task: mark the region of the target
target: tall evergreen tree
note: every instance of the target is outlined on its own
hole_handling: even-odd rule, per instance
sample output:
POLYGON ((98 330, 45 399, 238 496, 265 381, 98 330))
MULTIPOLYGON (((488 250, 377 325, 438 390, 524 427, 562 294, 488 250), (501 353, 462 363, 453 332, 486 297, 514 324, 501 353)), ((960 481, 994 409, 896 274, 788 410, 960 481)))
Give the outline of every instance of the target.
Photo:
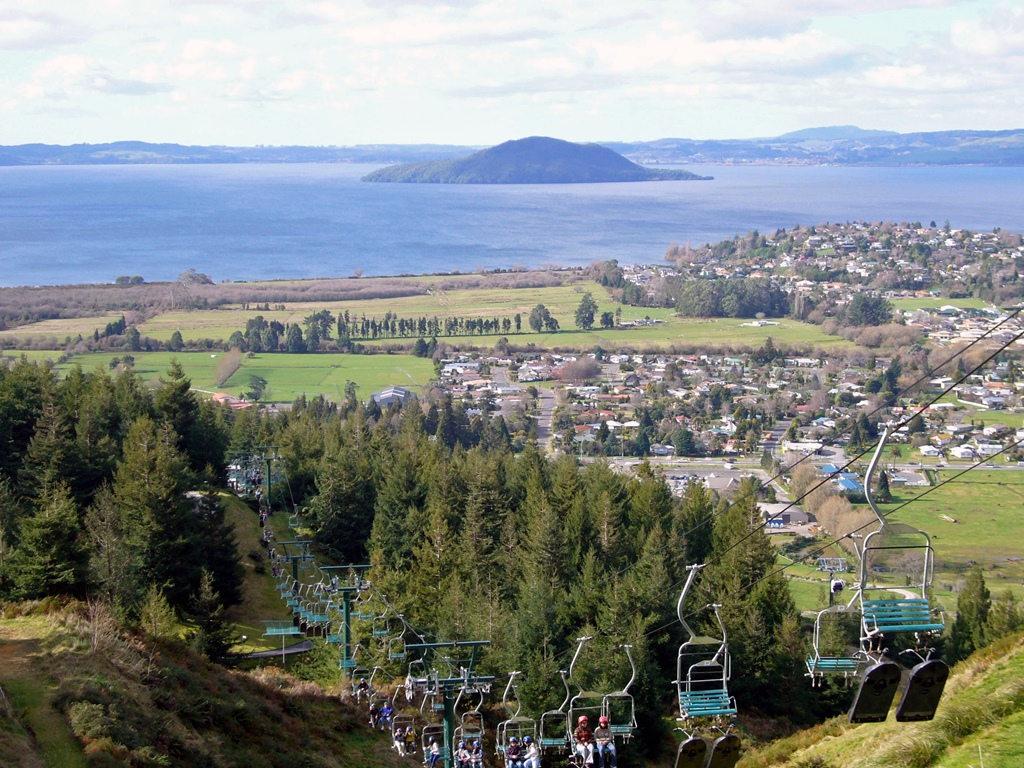
POLYGON ((161 377, 159 386, 154 395, 154 410, 157 421, 169 427, 173 432, 177 449, 188 456, 189 464, 194 471, 199 472, 205 468, 207 455, 203 446, 208 438, 197 430, 200 415, 198 398, 191 388, 191 381, 178 361, 172 358, 167 374, 167 380, 161 377))
POLYGON ((34 434, 28 446, 24 460, 18 475, 20 490, 24 497, 35 500, 41 499, 55 489, 58 484, 69 484, 77 468, 76 453, 67 416, 51 392, 46 395, 34 434))
POLYGON ((17 595, 26 598, 36 598, 60 594, 81 595, 85 587, 87 571, 87 555, 80 539, 81 531, 78 512, 68 486, 61 483, 45 490, 39 501, 38 511, 23 521, 20 541, 11 559, 11 574, 17 595))
POLYGON ((175 434, 166 426, 159 433, 153 421, 141 416, 132 426, 126 439, 123 458, 118 465, 113 486, 114 498, 125 516, 127 527, 132 531, 133 549, 137 549, 142 577, 146 583, 158 584, 174 607, 185 610, 191 597, 198 589, 202 562, 198 556, 196 517, 186 493, 189 487, 189 475, 186 462, 176 447, 175 434))
POLYGON ((991 606, 990 593, 986 585, 981 567, 977 565, 968 571, 964 586, 957 599, 957 615, 950 631, 946 649, 947 660, 954 662, 967 658, 970 654, 986 645, 984 632, 991 606))

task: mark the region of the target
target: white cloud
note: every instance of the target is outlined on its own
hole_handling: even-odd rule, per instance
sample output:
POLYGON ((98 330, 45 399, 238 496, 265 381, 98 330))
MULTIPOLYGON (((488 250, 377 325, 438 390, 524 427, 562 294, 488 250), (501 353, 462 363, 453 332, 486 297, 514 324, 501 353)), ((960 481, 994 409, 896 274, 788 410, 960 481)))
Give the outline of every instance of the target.
POLYGON ((0 9, 0 50, 20 50, 43 49, 67 46, 81 42, 88 37, 88 30, 56 13, 0 9))
MULTIPOLYGON (((0 10, 0 103, 6 105, 0 138, 46 125, 44 113, 21 123, 37 105, 59 103, 103 116, 107 124, 219 143, 225 135, 248 135, 265 142, 264 127, 272 123, 282 143, 320 131, 332 142, 342 123, 350 139, 374 142, 385 128, 391 138, 481 143, 505 131, 553 132, 602 138, 686 135, 770 135, 769 125, 785 130, 841 120, 871 127, 930 129, 957 127, 969 115, 973 127, 999 127, 1018 122, 1024 91, 1024 14, 1017 0, 726 0, 563 0, 315 0, 299 3, 276 0, 165 0, 156 4, 116 0, 22 0, 23 10, 0 10), (298 114, 347 115, 341 122, 295 121, 298 114)), ((75 121, 62 118, 54 131, 66 132, 75 121)), ((87 123, 98 131, 104 120, 87 123)))

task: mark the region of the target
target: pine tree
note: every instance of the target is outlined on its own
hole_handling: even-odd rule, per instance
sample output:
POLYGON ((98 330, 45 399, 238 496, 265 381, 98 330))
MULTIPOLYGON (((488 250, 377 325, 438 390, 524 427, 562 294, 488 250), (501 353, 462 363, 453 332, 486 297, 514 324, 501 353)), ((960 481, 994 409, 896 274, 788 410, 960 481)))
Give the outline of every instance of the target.
POLYGON ((977 565, 968 571, 964 586, 957 599, 957 616, 949 634, 949 638, 946 649, 946 656, 949 661, 954 662, 967 658, 970 654, 986 645, 984 632, 991 606, 990 593, 986 585, 981 567, 977 565))
POLYGON ((199 588, 189 604, 188 618, 192 626, 185 636, 192 649, 214 661, 222 660, 235 642, 233 627, 226 617, 225 609, 215 588, 213 575, 204 568, 200 576, 199 588))
POLYGON ((985 625, 983 634, 987 642, 991 643, 1024 629, 1024 612, 1010 589, 1006 589, 1003 593, 992 602, 985 625))
POLYGON ((212 475, 208 475, 203 489, 195 504, 197 527, 192 557, 200 562, 205 572, 209 573, 213 581, 213 586, 225 608, 242 602, 242 584, 244 576, 239 560, 238 544, 233 525, 226 521, 226 512, 212 475))
POLYGON ((0 447, 0 474, 15 481, 24 454, 36 431, 36 425, 42 413, 45 393, 52 387, 53 375, 43 367, 22 357, 11 369, 0 365, 0 447))
POLYGON ((29 499, 38 500, 49 494, 61 483, 68 484, 74 476, 77 468, 76 453, 67 416, 56 401, 52 392, 46 396, 32 439, 28 446, 18 477, 21 495, 29 499))
MULTIPOLYGON (((200 416, 198 398, 191 388, 191 382, 176 359, 172 358, 166 380, 162 378, 154 396, 154 410, 157 421, 169 427, 173 431, 176 447, 188 456, 190 465, 193 470, 199 472, 205 468, 207 455, 203 446, 209 440, 213 440, 216 436, 200 434, 197 428, 200 416)), ((223 457, 219 463, 223 463, 223 457)))
POLYGON ((125 518, 125 524, 132 533, 133 548, 138 550, 138 560, 144 583, 159 585, 173 606, 182 610, 199 587, 201 560, 197 557, 196 522, 191 503, 185 494, 189 486, 189 475, 184 457, 177 451, 173 433, 167 427, 158 435, 156 425, 146 417, 140 417, 132 426, 126 439, 123 458, 118 465, 113 486, 114 497, 125 518))
POLYGON ((143 586, 140 569, 143 544, 139 531, 135 530, 114 497, 110 487, 104 487, 96 495, 93 503, 86 512, 84 527, 86 536, 90 546, 90 568, 92 580, 100 590, 100 594, 110 603, 124 609, 130 609, 141 598, 143 586))
POLYGON ((20 541, 10 561, 11 575, 17 594, 24 598, 36 598, 61 594, 80 595, 85 588, 87 555, 81 543, 79 516, 69 489, 65 484, 59 484, 43 492, 37 512, 23 521, 20 541))

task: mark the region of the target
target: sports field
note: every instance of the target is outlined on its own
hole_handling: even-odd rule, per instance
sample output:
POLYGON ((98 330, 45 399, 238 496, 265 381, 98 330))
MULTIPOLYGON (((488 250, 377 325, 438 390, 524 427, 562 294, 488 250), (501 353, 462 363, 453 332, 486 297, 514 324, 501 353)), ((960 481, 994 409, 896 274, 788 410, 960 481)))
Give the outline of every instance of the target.
MULTIPOLYGON (((322 394, 337 402, 343 399, 346 381, 357 383, 357 395, 361 401, 368 399, 371 393, 393 384, 416 388, 427 384, 435 374, 431 360, 405 355, 285 354, 242 356, 240 368, 225 384, 218 386, 215 380, 217 368, 225 353, 216 352, 156 353, 135 353, 134 371, 145 381, 154 382, 166 373, 172 358, 176 358, 192 381, 193 388, 203 393, 225 392, 240 396, 250 388, 250 376, 264 377, 269 382, 263 401, 290 402, 300 395, 314 396, 322 394)), ((69 362, 57 366, 58 370, 65 371, 79 363, 84 369, 107 368, 113 358, 123 356, 110 353, 96 353, 72 357, 69 362)))

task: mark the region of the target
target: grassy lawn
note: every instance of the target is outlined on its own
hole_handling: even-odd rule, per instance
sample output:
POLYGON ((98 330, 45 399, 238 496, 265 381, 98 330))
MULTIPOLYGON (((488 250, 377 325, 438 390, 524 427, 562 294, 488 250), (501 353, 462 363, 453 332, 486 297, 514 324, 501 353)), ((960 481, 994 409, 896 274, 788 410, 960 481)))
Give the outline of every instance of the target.
POLYGON ((997 423, 1002 424, 1012 429, 1016 429, 1024 426, 1024 413, 1005 410, 982 410, 972 409, 973 413, 970 414, 969 420, 986 424, 993 424, 997 423))
POLYGON ((945 306, 952 306, 960 308, 968 308, 981 309, 991 305, 991 303, 977 298, 963 298, 953 299, 941 297, 937 298, 906 298, 891 300, 895 308, 901 311, 911 311, 919 309, 936 309, 945 306))
MULTIPOLYGON (((1024 517, 1020 514, 1024 501, 1024 472, 975 470, 959 479, 937 488, 919 501, 908 505, 894 514, 893 519, 927 532, 931 537, 936 554, 936 570, 935 583, 940 592, 950 593, 950 588, 960 579, 969 563, 977 563, 983 566, 987 585, 995 596, 1009 586, 1018 597, 1024 597, 1024 517), (943 514, 956 519, 956 524, 940 518, 943 514)), ((917 498, 925 489, 899 489, 893 503, 880 506, 885 513, 907 500, 917 498)), ((939 481, 956 474, 955 470, 936 470, 939 481)))
POLYGON ((827 583, 820 580, 812 581, 799 578, 788 578, 789 590, 794 599, 798 610, 802 612, 817 611, 827 607, 828 603, 827 592, 828 588, 827 583))
MULTIPOLYGON (((427 384, 434 376, 431 360, 406 355, 280 354, 260 354, 251 358, 243 357, 241 367, 223 386, 216 386, 215 379, 217 366, 224 352, 135 353, 135 371, 143 380, 154 381, 165 375, 172 358, 176 358, 192 381, 193 388, 207 392, 226 392, 240 396, 249 389, 250 376, 257 375, 267 379, 269 390, 263 400, 278 402, 290 402, 303 393, 309 396, 322 394, 334 400, 343 399, 346 381, 356 381, 359 399, 367 399, 370 393, 392 384, 416 387, 427 384)), ((108 367, 111 360, 124 354, 95 353, 74 357, 57 369, 65 372, 77 363, 87 370, 97 366, 108 367)))

